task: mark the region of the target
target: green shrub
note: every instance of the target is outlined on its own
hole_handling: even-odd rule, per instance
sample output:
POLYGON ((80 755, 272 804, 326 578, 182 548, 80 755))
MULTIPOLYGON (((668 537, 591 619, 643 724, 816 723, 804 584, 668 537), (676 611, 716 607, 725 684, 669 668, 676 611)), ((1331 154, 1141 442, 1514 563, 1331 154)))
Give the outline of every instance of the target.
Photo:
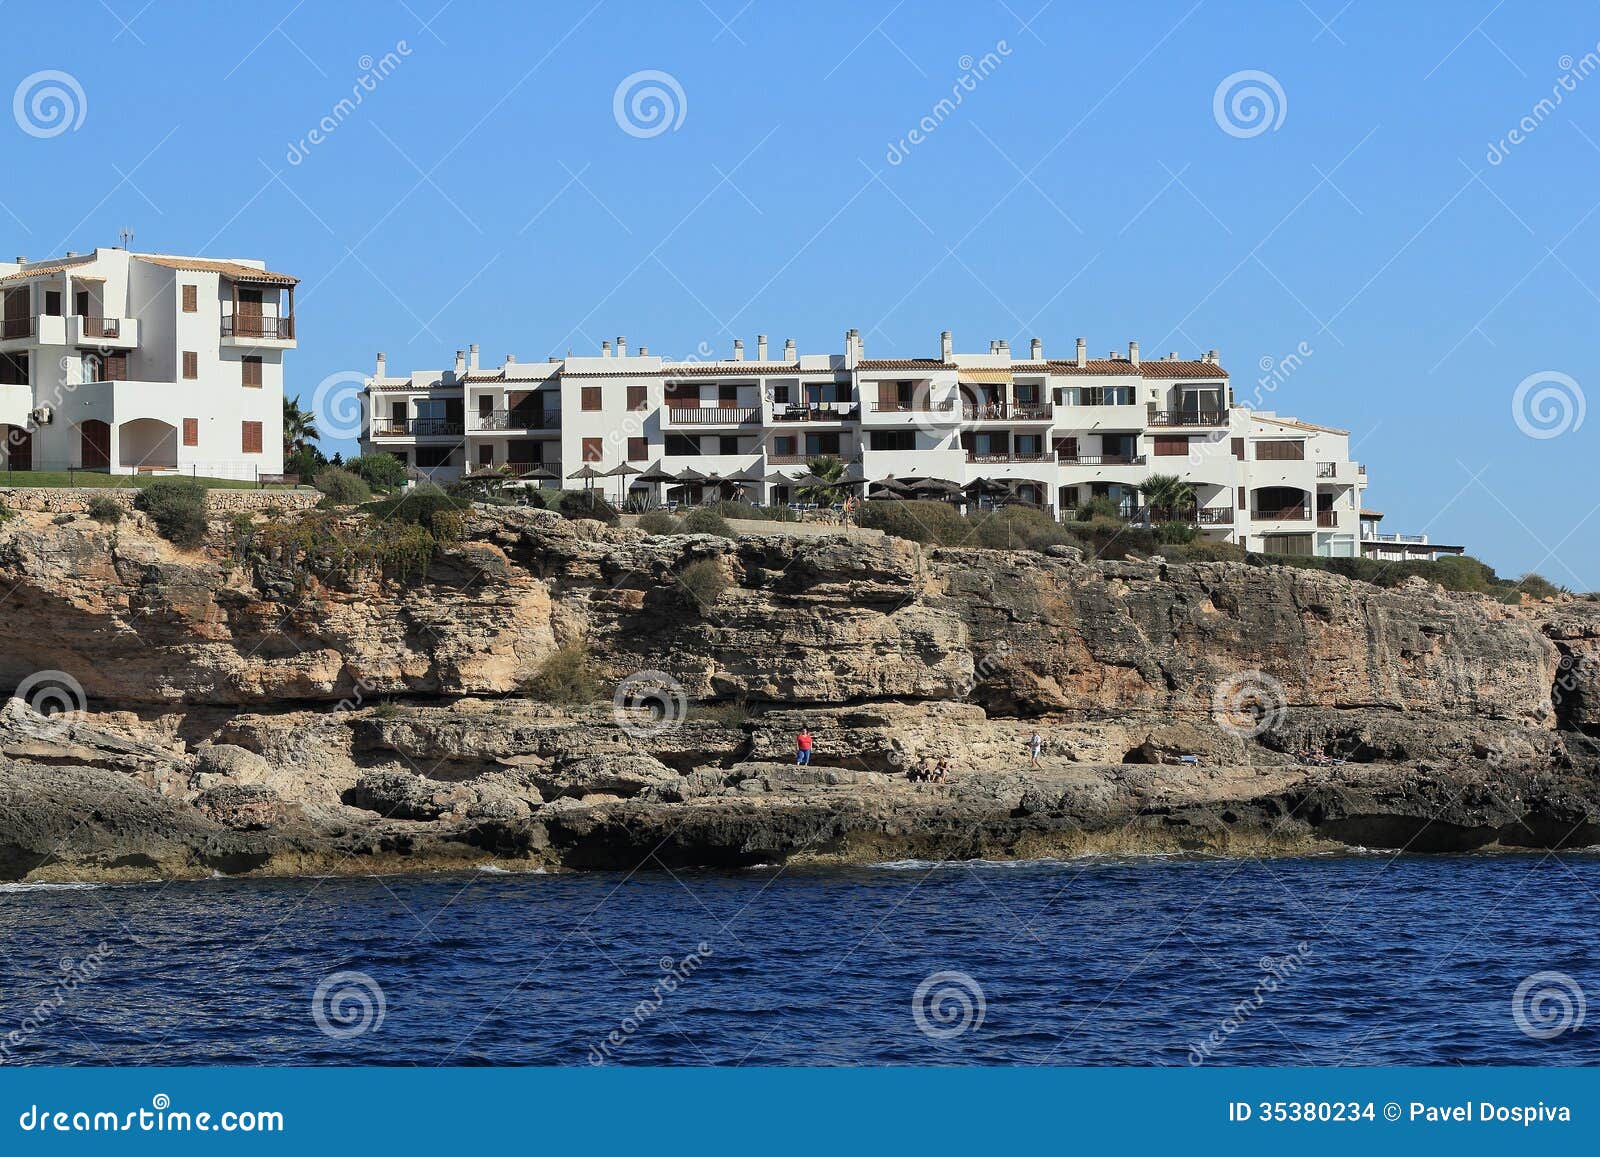
POLYGON ((965 543, 971 535, 972 527, 951 504, 934 501, 869 500, 860 506, 859 523, 862 527, 880 530, 886 534, 921 543, 953 546, 965 543))
POLYGON ((339 468, 330 467, 322 470, 314 479, 314 487, 323 494, 331 505, 351 505, 368 501, 372 498, 371 489, 363 478, 351 471, 339 468))
POLYGON ((651 535, 671 535, 681 533, 682 529, 678 520, 664 510, 651 510, 639 516, 636 524, 639 529, 651 535))
POLYGON ((1076 509, 1075 519, 1079 522, 1089 522, 1097 520, 1123 521, 1120 506, 1111 498, 1103 496, 1094 496, 1076 509))
POLYGON ((163 477, 155 480, 138 492, 134 501, 136 507, 150 516, 161 536, 178 546, 194 547, 204 540, 207 526, 205 512, 206 488, 196 481, 179 477, 163 477))
POLYGON ((689 513, 683 520, 683 532, 693 534, 709 534, 731 539, 737 536, 723 516, 711 508, 697 508, 689 513))
POLYGON ((360 477, 370 486, 377 489, 393 489, 404 485, 407 479, 406 463, 396 456, 386 452, 376 452, 358 456, 347 463, 346 468, 360 477))
POLYGON ((451 495, 430 484, 417 484, 404 493, 370 503, 364 510, 376 521, 423 526, 437 532, 454 527, 459 535, 461 513, 471 508, 471 502, 451 495))
POLYGON ((1236 544, 1199 539, 1186 545, 1176 545, 1162 551, 1167 557, 1177 560, 1193 562, 1243 562, 1247 557, 1247 552, 1236 544))
POLYGON ((1193 542, 1200 536, 1198 528, 1187 523, 1179 522, 1160 522, 1153 528, 1152 533, 1156 543, 1164 545, 1185 545, 1193 542))
POLYGON ((286 454, 283 463, 283 472, 296 475, 302 481, 313 479, 327 466, 327 461, 322 452, 311 446, 307 446, 296 451, 286 454))
POLYGON ((678 587, 694 605, 703 611, 714 605, 731 584, 730 580, 721 564, 717 560, 703 559, 690 564, 677 574, 678 587))
POLYGON ((0 502, 0 524, 11 520, 17 517, 17 512, 10 508, 7 504, 0 502))
POLYGON ((992 511, 968 515, 973 528, 969 544, 993 549, 1032 550, 1041 551, 1048 546, 1073 543, 1073 537, 1045 511, 1022 505, 1011 505, 992 511))
POLYGON ((1520 592, 1537 599, 1542 599, 1565 593, 1569 593, 1566 588, 1553 582, 1534 572, 1528 572, 1515 584, 1520 592))
POLYGON ((562 492, 558 507, 552 507, 569 519, 591 519, 610 525, 618 524, 620 513, 596 490, 562 492))
POLYGON ((558 705, 573 705, 593 702, 599 695, 599 686, 590 668, 587 648, 582 642, 569 644, 559 649, 548 658, 530 684, 529 691, 536 698, 558 705))
POLYGON ((764 506, 756 508, 759 512, 757 517, 768 520, 783 522, 800 522, 800 513, 785 506, 764 506))
POLYGON ((1149 529, 1130 527, 1126 522, 1098 519, 1088 522, 1080 522, 1073 527, 1074 536, 1083 542, 1088 557, 1103 560, 1121 560, 1132 554, 1146 556, 1155 552, 1156 542, 1153 534, 1149 529))
POLYGON ((87 507, 87 515, 95 521, 106 524, 114 525, 120 522, 125 513, 122 504, 107 496, 101 495, 90 498, 87 507))

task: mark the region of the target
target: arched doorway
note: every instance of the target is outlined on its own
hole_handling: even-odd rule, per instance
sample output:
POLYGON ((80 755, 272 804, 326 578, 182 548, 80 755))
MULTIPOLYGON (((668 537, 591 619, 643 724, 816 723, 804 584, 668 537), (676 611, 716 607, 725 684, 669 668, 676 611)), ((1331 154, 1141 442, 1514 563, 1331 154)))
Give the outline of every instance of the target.
POLYGON ((101 470, 110 469, 110 426, 105 421, 97 419, 87 419, 80 424, 80 458, 82 469, 101 470))
POLYGON ((32 470, 31 432, 26 427, 10 425, 0 425, 0 452, 4 459, 0 467, 9 470, 32 470))
POLYGON ((119 428, 118 455, 120 465, 133 468, 138 471, 172 470, 177 468, 178 440, 177 429, 169 423, 154 418, 141 418, 122 423, 119 428))

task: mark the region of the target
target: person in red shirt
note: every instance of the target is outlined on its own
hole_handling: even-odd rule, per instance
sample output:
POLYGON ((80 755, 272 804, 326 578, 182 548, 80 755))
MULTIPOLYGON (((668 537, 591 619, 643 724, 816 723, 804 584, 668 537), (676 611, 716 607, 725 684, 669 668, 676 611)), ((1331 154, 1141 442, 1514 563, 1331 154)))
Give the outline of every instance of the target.
POLYGON ((807 727, 803 725, 797 737, 797 752, 796 765, 810 765, 814 740, 807 727))

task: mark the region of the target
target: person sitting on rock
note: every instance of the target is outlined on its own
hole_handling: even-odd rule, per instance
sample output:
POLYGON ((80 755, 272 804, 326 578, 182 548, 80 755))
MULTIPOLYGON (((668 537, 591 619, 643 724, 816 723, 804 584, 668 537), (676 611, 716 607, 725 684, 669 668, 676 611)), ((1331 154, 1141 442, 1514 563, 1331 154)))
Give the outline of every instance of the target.
POLYGON ((813 751, 814 741, 809 729, 803 724, 797 738, 797 750, 796 765, 810 765, 813 751))

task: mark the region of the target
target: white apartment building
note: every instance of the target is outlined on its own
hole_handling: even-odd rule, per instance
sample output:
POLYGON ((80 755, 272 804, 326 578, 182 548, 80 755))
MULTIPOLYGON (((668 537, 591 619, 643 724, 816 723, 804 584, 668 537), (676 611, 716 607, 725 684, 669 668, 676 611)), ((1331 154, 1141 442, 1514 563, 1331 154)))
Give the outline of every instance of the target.
POLYGON ((101 248, 48 261, 0 261, 0 426, 7 468, 15 470, 89 469, 121 473, 179 473, 235 479, 282 472, 283 353, 296 347, 293 277, 269 271, 261 261, 208 259, 101 248))
MULTIPOLYGON (((1026 357, 1013 357, 1005 341, 991 342, 987 354, 958 354, 946 330, 938 358, 867 359, 859 331, 850 330, 840 354, 800 355, 791 340, 775 358, 761 335, 752 361, 738 340, 728 361, 672 361, 607 340, 599 355, 480 368, 477 345, 457 352, 453 369, 390 376, 383 354, 365 388, 363 452, 388 451, 443 482, 484 466, 541 466, 569 488, 585 464, 605 473, 623 466, 678 475, 688 470, 738 482, 755 503, 782 503, 790 498, 790 479, 818 455, 837 456, 871 482, 933 477, 965 486, 983 479, 1009 497, 1066 516, 1096 495, 1112 499, 1128 516, 1141 517, 1140 483, 1157 473, 1176 474, 1191 484, 1196 507, 1182 514, 1208 537, 1264 552, 1353 557, 1359 554, 1365 467, 1350 461, 1348 432, 1236 405, 1215 349, 1196 359, 1143 358, 1136 342, 1103 358, 1090 358, 1082 338, 1071 357, 1052 360, 1035 338, 1026 357)), ((660 495, 663 485, 617 474, 601 483, 614 497, 625 488, 660 495)), ((694 502, 704 487, 689 481, 667 491, 694 502)))

